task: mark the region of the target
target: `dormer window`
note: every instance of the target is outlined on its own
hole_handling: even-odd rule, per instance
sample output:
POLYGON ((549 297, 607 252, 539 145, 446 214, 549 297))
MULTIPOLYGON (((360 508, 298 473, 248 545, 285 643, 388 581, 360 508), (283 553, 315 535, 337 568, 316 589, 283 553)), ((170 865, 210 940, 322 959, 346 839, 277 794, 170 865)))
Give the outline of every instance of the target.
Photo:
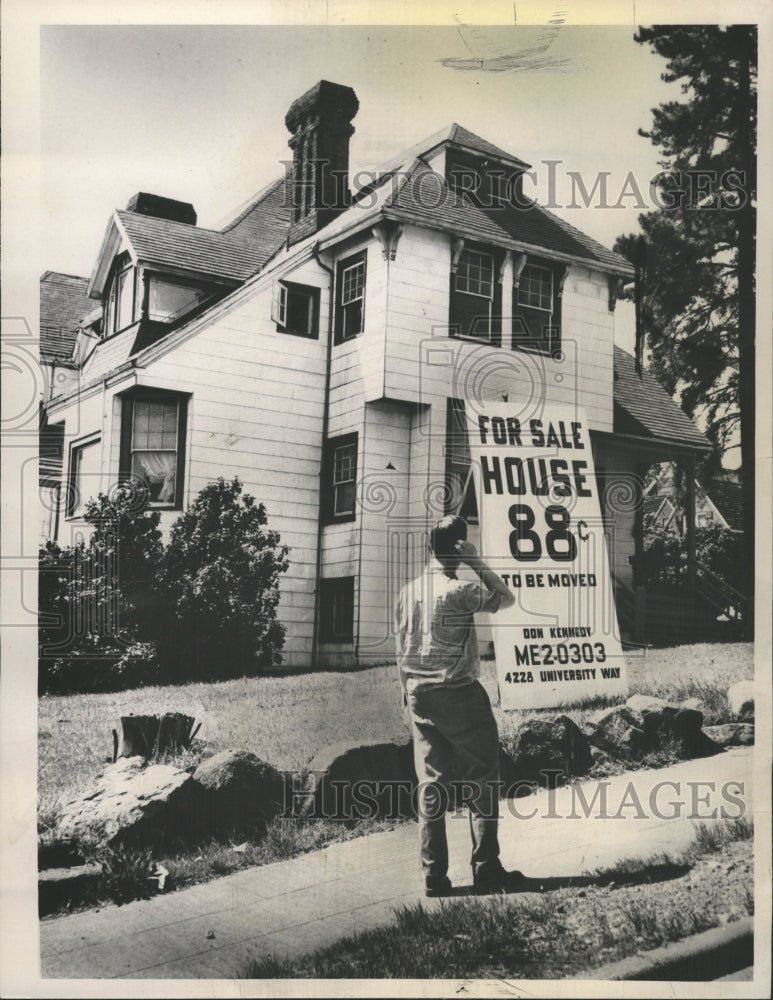
POLYGON ((115 259, 113 270, 113 277, 108 295, 104 329, 106 337, 119 331, 130 325, 134 322, 135 314, 135 272, 129 254, 125 252, 115 259))
POLYGON ((148 295, 148 319, 155 322, 173 323, 202 306, 214 297, 213 288, 200 285, 192 285, 170 278, 151 275, 147 278, 149 286, 148 295))

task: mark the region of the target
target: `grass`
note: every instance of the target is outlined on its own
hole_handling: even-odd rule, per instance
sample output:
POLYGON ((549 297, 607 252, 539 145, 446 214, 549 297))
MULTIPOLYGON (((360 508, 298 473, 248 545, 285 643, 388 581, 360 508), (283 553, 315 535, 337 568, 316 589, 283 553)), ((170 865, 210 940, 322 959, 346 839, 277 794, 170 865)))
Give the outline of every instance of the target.
MULTIPOLYGON (((387 666, 352 672, 323 672, 231 680, 217 683, 145 688, 116 693, 43 697, 39 699, 38 831, 43 840, 52 837, 63 804, 83 791, 112 756, 112 731, 121 715, 178 711, 194 716, 202 725, 194 752, 167 759, 181 768, 191 770, 204 752, 233 748, 250 750, 279 769, 302 772, 311 757, 327 744, 343 741, 386 741, 408 737, 396 667, 387 666)), ((676 701, 699 696, 706 707, 707 724, 729 719, 724 692, 731 683, 754 674, 751 644, 687 646, 627 655, 631 693, 653 694, 676 701)), ((304 824, 275 820, 261 839, 249 842, 243 852, 235 852, 231 843, 215 842, 161 858, 175 886, 188 885, 254 864, 264 864, 319 848, 326 843, 378 830, 378 824, 304 824)), ((596 766, 589 776, 598 777, 633 767, 658 767, 676 759, 668 747, 634 764, 611 762, 596 766)), ((506 712, 494 707, 504 743, 523 719, 542 712, 506 712)), ((595 697, 565 710, 578 724, 609 701, 595 697)), ((496 702, 496 676, 494 663, 483 662, 482 682, 496 702)))
MULTIPOLYGON (((46 811, 89 784, 113 751, 111 732, 121 714, 182 711, 202 722, 199 738, 213 751, 228 748, 248 749, 281 770, 301 770, 325 744, 360 739, 382 741, 408 738, 395 666, 382 666, 356 672, 316 672, 277 677, 244 678, 209 684, 142 688, 119 693, 42 697, 39 701, 39 801, 46 811)), ((753 677, 753 648, 751 644, 690 645, 628 654, 630 693, 645 693, 676 701, 695 696, 703 702, 707 725, 730 720, 724 692, 733 682, 753 677)), ((513 713, 494 708, 503 738, 524 718, 540 712, 513 713)), ((596 709, 609 703, 603 699, 594 699, 566 712, 579 724, 596 709)), ((482 682, 496 700, 496 673, 492 662, 484 662, 482 682)))
POLYGON ((112 755, 111 729, 117 726, 120 715, 182 711, 203 722, 198 738, 214 751, 229 748, 249 749, 281 770, 300 770, 324 745, 344 740, 387 740, 407 737, 408 730, 402 715, 402 705, 395 667, 382 667, 351 673, 318 672, 281 677, 243 678, 216 683, 144 688, 116 693, 43 697, 39 699, 39 797, 45 808, 56 798, 65 799, 87 785, 112 755))
POLYGON ((252 961, 241 971, 241 978, 423 978, 538 979, 570 977, 583 970, 680 939, 753 911, 753 898, 747 880, 735 878, 717 890, 717 878, 700 871, 707 858, 719 854, 737 859, 751 858, 751 823, 734 821, 720 825, 717 838, 696 831, 696 841, 681 860, 683 867, 695 866, 683 879, 643 884, 636 876, 663 863, 662 857, 635 862, 627 860, 601 874, 600 885, 586 890, 561 889, 541 894, 441 900, 438 906, 413 905, 397 908, 393 925, 363 932, 293 961, 274 956, 252 961), (622 886, 614 889, 608 882, 613 875, 622 886), (681 892, 674 890, 683 881, 681 892))
POLYGON ((249 840, 237 845, 213 840, 192 850, 187 848, 161 858, 161 864, 168 870, 172 887, 178 889, 246 868, 285 860, 306 853, 322 850, 332 843, 393 829, 396 822, 381 820, 364 820, 349 824, 328 820, 299 820, 277 817, 268 824, 263 838, 255 841, 249 840))

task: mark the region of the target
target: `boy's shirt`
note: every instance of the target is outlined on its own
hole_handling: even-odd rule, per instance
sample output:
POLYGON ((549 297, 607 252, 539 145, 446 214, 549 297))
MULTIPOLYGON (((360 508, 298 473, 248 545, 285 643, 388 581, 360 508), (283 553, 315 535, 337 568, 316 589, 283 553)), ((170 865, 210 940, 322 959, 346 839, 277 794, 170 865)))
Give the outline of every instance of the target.
POLYGON ((402 589, 395 612, 397 659, 403 687, 407 694, 439 686, 460 686, 476 680, 481 672, 474 618, 475 612, 494 612, 499 608, 500 596, 478 581, 468 582, 449 577, 439 568, 429 568, 402 589))

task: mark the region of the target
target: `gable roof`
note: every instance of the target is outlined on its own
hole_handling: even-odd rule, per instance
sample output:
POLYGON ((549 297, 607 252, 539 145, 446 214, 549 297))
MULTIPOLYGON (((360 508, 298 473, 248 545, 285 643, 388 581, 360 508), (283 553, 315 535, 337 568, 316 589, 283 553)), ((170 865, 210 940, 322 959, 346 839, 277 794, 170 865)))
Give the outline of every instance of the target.
POLYGON ((126 239, 137 260, 179 270, 194 272, 209 277, 226 279, 236 282, 244 281, 259 269, 261 258, 258 248, 247 239, 184 223, 118 209, 115 216, 126 239))
POLYGON ((530 164, 500 148, 460 125, 455 123, 450 126, 447 136, 447 141, 453 144, 480 154, 490 156, 516 164, 523 168, 529 168, 530 164))
POLYGON ((39 348, 41 361, 47 363, 68 361, 72 359, 79 323, 83 318, 94 311, 95 302, 87 297, 88 278, 46 270, 40 279, 40 343, 39 348))
POLYGON ((726 478, 716 478, 709 481, 705 488, 706 494, 727 523, 728 527, 735 531, 743 531, 743 492, 740 483, 726 478))
POLYGON ((634 357, 615 344, 614 353, 614 432, 619 433, 629 433, 700 450, 712 450, 712 444, 650 373, 643 370, 641 377, 636 373, 634 357))

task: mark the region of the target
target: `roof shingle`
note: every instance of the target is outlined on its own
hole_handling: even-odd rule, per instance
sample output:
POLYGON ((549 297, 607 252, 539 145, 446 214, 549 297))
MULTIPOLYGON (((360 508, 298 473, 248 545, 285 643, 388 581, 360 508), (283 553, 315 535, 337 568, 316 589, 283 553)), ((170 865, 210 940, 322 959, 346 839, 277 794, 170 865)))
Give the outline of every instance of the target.
POLYGON ((597 264, 621 274, 632 274, 633 270, 629 262, 551 213, 535 202, 523 199, 523 207, 507 202, 489 207, 478 207, 452 190, 443 177, 425 165, 420 164, 385 204, 388 208, 411 221, 505 244, 513 242, 597 264))
POLYGON ((614 376, 615 432, 622 433, 628 432, 701 450, 710 450, 712 446, 708 440, 653 376, 647 371, 642 372, 641 378, 636 374, 634 357, 615 344, 614 353, 614 376))
POLYGON ((87 295, 88 279, 58 272, 46 271, 40 278, 40 358, 45 362, 69 360, 72 356, 80 320, 93 311, 95 304, 87 295))
POLYGON ((187 271, 206 276, 240 282, 252 276, 261 266, 262 255, 259 247, 248 239, 165 219, 118 210, 116 214, 131 246, 140 260, 158 265, 187 271))

